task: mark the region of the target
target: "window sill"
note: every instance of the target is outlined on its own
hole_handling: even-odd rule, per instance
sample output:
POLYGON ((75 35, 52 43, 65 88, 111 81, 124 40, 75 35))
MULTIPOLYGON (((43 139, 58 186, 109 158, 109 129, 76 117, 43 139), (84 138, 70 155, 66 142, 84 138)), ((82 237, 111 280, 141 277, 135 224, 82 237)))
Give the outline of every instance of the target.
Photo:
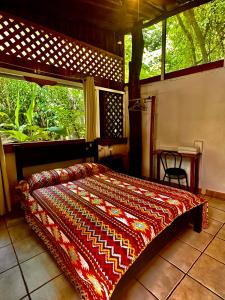
MULTIPOLYGON (((217 68, 224 67, 224 60, 219 60, 217 61, 208 63, 180 70, 168 73, 165 74, 165 80, 183 76, 192 74, 209 70, 217 68)), ((140 83, 141 85, 150 83, 157 82, 161 80, 161 76, 159 75, 157 76, 156 76, 140 80, 140 83)))

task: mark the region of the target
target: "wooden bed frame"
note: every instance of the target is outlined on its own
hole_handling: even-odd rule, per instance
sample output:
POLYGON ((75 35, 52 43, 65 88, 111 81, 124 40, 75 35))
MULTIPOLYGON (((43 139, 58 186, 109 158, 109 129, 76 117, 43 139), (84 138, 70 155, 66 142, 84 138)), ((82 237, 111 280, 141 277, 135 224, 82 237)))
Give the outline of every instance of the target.
MULTIPOLYGON (((93 158, 94 162, 98 162, 98 144, 97 140, 93 142, 86 142, 83 140, 79 141, 79 140, 70 141, 66 141, 53 143, 49 142, 42 142, 34 147, 33 147, 32 143, 26 143, 15 145, 14 146, 16 161, 17 175, 17 179, 20 180, 24 178, 23 170, 25 167, 41 165, 49 163, 59 162, 73 160, 78 159, 82 159, 93 158)), ((188 212, 178 218, 184 218, 185 220, 187 214, 189 221, 191 217, 193 219, 194 229, 197 232, 201 232, 202 228, 202 215, 203 205, 201 205, 188 212)), ((175 219, 174 223, 177 221, 175 219)))
MULTIPOLYGON (((96 141, 92 143, 86 142, 75 143, 72 141, 68 141, 68 143, 60 145, 61 144, 52 145, 48 143, 41 143, 40 146, 34 148, 29 145, 31 144, 25 144, 15 145, 15 149, 17 172, 18 181, 23 178, 23 168, 25 167, 60 161, 65 161, 75 159, 80 159, 94 157, 94 161, 98 162, 98 145, 96 141)), ((182 232, 182 230, 186 225, 192 221, 194 231, 201 232, 202 228, 202 218, 203 204, 178 217, 169 227, 168 227, 152 241, 132 266, 126 273, 119 282, 111 298, 113 300, 113 295, 118 293, 127 279, 134 275, 145 266, 147 261, 154 257, 177 233, 182 232)))
POLYGON ((47 142, 41 142, 35 145, 35 148, 32 143, 26 143, 15 145, 14 146, 15 155, 16 159, 17 179, 20 180, 24 178, 24 173, 23 168, 51 163, 73 160, 80 159, 94 158, 94 162, 98 162, 98 145, 97 141, 91 142, 86 142, 83 140, 71 140, 69 141, 47 142))

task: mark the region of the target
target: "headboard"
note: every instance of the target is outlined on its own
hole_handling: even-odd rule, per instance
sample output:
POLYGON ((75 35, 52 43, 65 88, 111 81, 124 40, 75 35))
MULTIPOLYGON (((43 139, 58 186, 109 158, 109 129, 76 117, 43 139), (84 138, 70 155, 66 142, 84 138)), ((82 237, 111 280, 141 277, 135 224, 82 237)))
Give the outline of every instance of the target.
POLYGON ((71 141, 47 142, 40 142, 35 145, 31 143, 26 143, 22 144, 14 145, 15 157, 16 157, 17 179, 19 180, 23 179, 23 168, 31 166, 35 166, 50 163, 79 159, 93 157, 95 162, 99 161, 98 160, 98 145, 97 141, 91 142, 79 141, 73 140, 75 141, 71 141))

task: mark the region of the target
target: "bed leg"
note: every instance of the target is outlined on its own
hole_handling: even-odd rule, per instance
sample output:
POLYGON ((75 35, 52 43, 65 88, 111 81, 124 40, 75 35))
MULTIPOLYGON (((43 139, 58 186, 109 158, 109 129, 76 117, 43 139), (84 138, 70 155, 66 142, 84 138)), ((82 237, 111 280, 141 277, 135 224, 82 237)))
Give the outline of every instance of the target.
POLYGON ((194 218, 194 231, 198 232, 199 234, 202 230, 202 217, 203 209, 203 205, 199 205, 201 206, 196 207, 196 212, 194 218))

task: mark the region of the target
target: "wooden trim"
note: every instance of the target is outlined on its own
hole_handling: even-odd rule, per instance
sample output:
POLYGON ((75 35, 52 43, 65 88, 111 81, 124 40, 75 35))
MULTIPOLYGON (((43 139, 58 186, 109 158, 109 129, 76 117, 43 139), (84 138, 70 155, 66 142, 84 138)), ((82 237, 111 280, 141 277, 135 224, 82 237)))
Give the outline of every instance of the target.
POLYGON ((119 144, 127 144, 127 140, 128 140, 127 138, 123 138, 111 139, 110 138, 106 139, 98 138, 100 139, 97 139, 99 145, 104 146, 109 146, 119 144))
POLYGON ((149 77, 151 78, 141 79, 140 81, 141 86, 142 85, 151 83, 161 81, 161 75, 156 75, 158 76, 149 77))
POLYGON ((5 153, 14 153, 15 146, 24 146, 28 148, 29 147, 30 149, 38 147, 44 147, 53 145, 57 145, 80 144, 85 142, 85 139, 78 139, 74 140, 66 140, 48 141, 31 142, 17 143, 11 143, 3 144, 3 148, 5 153))
POLYGON ((23 178, 23 168, 30 166, 34 166, 57 162, 88 158, 93 157, 95 162, 99 161, 98 160, 98 146, 97 141, 89 142, 81 141, 77 143, 74 141, 67 141, 67 143, 55 143, 57 144, 49 143, 42 143, 37 146, 33 147, 32 143, 26 143, 18 145, 18 144, 14 145, 14 148, 16 159, 17 179, 19 180, 23 178))
POLYGON ((7 153, 14 153, 14 151, 13 144, 9 143, 10 144, 3 144, 4 153, 6 154, 7 153))
MULTIPOLYGON (((3 57, 0 53, 0 67, 6 69, 14 71, 24 72, 28 74, 36 75, 37 77, 42 76, 47 76, 52 78, 53 79, 59 79, 69 81, 72 83, 76 82, 81 83, 83 82, 80 78, 80 73, 71 72, 67 70, 62 70, 61 72, 56 68, 53 66, 43 66, 40 68, 38 68, 38 72, 34 69, 33 64, 28 61, 23 61, 23 59, 18 59, 18 63, 14 60, 10 62, 8 55, 7 57, 7 61, 2 61, 3 57)), ((94 79, 96 85, 109 89, 123 91, 124 85, 123 83, 113 81, 108 79, 104 79, 99 77, 95 77, 94 79)), ((38 66, 37 64, 36 67, 38 66)), ((5 56, 4 59, 5 60, 5 56)))
MULTIPOLYGON (((224 67, 224 60, 219 60, 217 61, 208 63, 196 66, 190 67, 185 69, 179 70, 165 74, 165 80, 183 76, 201 72, 210 70, 212 69, 224 67)), ((140 80, 140 84, 142 85, 160 81, 161 80, 161 76, 159 75, 140 80)))
POLYGON ((165 79, 169 79, 173 78, 187 75, 192 74, 209 70, 216 68, 223 67, 224 65, 224 60, 220 60, 218 61, 212 62, 196 66, 195 66, 188 68, 180 70, 165 74, 165 79))
POLYGON ((219 198, 223 200, 225 200, 225 193, 221 192, 211 191, 213 190, 207 190, 206 188, 206 192, 205 195, 211 197, 219 198))

